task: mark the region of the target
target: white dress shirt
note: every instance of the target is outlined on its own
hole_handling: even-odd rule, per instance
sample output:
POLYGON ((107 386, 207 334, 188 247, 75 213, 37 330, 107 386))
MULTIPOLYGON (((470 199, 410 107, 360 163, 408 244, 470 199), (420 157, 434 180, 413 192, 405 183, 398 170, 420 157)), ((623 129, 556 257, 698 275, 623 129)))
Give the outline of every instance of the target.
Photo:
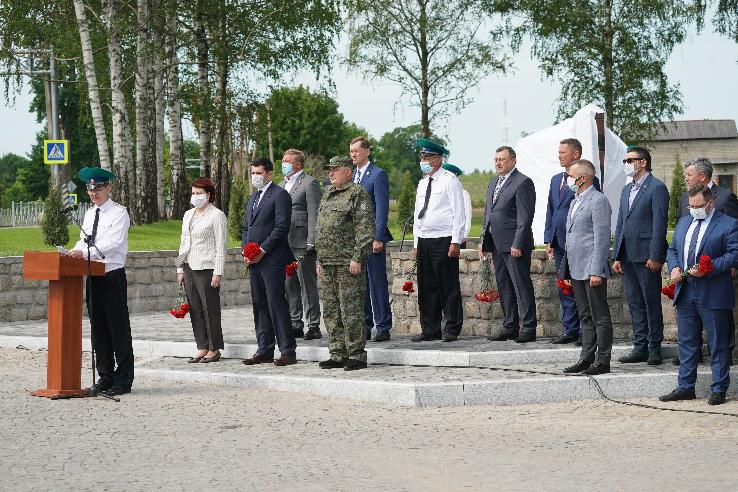
POLYGON ((463 193, 464 201, 464 210, 466 218, 466 221, 463 234, 464 239, 468 238, 471 227, 472 217, 472 211, 471 198, 469 193, 464 189, 462 189, 463 193))
POLYGON ((260 189, 262 190, 257 190, 257 193, 261 192, 258 196, 258 200, 254 202, 254 207, 258 208, 259 205, 269 187, 272 183, 273 182, 269 181, 260 189))
POLYGON ((572 218, 578 208, 586 194, 590 192, 595 188, 593 184, 588 188, 584 192, 576 194, 575 198, 571 206, 570 215, 572 218))
MULTIPOLYGON (((687 265, 688 254, 691 238, 698 221, 693 218, 692 222, 687 231, 685 238, 685 242, 683 252, 683 258, 684 258, 682 271, 685 271, 695 265, 687 265)), ((701 227, 698 236, 695 251, 695 261, 699 260, 700 245, 704 235, 714 214, 714 207, 704 220, 701 221, 701 227)))
POLYGON ((301 168, 301 170, 295 173, 287 179, 286 179, 284 188, 287 192, 291 192, 291 190, 297 182, 299 177, 303 174, 303 170, 301 168))
POLYGON ((647 171, 641 178, 638 182, 634 182, 629 194, 629 208, 632 208, 632 205, 640 189, 647 178, 651 173, 647 171))
MULTIPOLYGON (((219 209, 211 204, 208 204, 201 215, 195 215, 196 208, 192 208, 186 212, 183 218, 181 238, 179 250, 180 255, 187 254, 185 261, 192 270, 204 270, 213 269, 213 275, 223 276, 227 241, 227 220, 225 214, 219 209)), ((176 271, 181 274, 184 270, 180 267, 176 271)))
MULTIPOLYGON (((83 220, 82 228, 88 235, 92 235, 96 211, 100 210, 96 236, 94 243, 97 248, 90 248, 90 259, 105 262, 105 273, 124 267, 128 250, 128 233, 130 226, 130 219, 126 208, 116 203, 111 198, 101 205, 90 208, 86 213, 83 220), (100 252, 104 255, 104 260, 100 256, 100 252)), ((82 251, 83 257, 87 259, 87 245, 84 241, 84 234, 81 230, 79 240, 72 249, 82 251)))
POLYGON ((367 161, 363 166, 357 166, 356 169, 354 178, 354 182, 358 184, 359 183, 360 183, 367 168, 370 162, 371 161, 367 161))
POLYGON ((435 238, 451 236, 451 243, 459 244, 464 240, 467 220, 464 201, 463 188, 457 177, 451 172, 444 169, 440 169, 432 175, 431 194, 426 212, 423 218, 419 219, 418 216, 425 202, 425 197, 428 184, 429 176, 425 176, 418 184, 416 195, 413 230, 415 248, 419 237, 426 238, 435 238))

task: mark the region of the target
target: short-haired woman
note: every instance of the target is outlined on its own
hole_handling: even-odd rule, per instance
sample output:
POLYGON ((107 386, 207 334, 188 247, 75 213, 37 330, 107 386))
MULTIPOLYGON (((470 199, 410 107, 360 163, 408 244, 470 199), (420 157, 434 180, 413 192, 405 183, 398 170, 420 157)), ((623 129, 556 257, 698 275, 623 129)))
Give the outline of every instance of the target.
POLYGON ((206 178, 197 178, 192 183, 192 191, 191 202, 194 207, 185 213, 183 219, 177 271, 179 284, 184 283, 190 309, 189 313, 198 350, 197 354, 188 360, 189 363, 207 363, 220 361, 220 351, 224 346, 221 322, 220 287, 224 269, 227 235, 227 220, 225 214, 212 204, 215 197, 215 187, 212 181, 206 178))

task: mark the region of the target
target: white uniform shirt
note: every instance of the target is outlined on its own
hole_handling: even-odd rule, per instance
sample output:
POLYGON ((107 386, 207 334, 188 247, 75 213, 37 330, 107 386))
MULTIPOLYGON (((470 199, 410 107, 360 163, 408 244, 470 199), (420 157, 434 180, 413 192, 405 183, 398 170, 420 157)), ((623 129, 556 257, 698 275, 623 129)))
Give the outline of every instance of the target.
MULTIPOLYGON (((227 239, 227 219, 223 212, 209 203, 200 216, 195 215, 195 208, 188 210, 184 215, 183 220, 179 255, 187 254, 185 261, 192 270, 202 270, 213 269, 213 275, 223 276, 227 239)), ((184 272, 183 268, 177 268, 178 273, 184 272)))
POLYGON ((299 177, 303 174, 303 170, 300 170, 292 175, 290 178, 286 179, 284 188, 287 192, 291 192, 291 190, 296 183, 299 177))
POLYGON ((464 208, 466 219, 463 238, 466 239, 469 237, 469 233, 471 228, 472 216, 472 211, 471 198, 469 193, 464 189, 463 190, 464 204, 464 208))
MULTIPOLYGON (((130 225, 130 219, 126 208, 116 203, 112 199, 108 199, 104 204, 90 208, 85 214, 82 227, 88 235, 92 235, 95 216, 98 207, 100 211, 97 231, 94 243, 97 248, 90 248, 90 259, 104 262, 106 273, 124 267, 128 250, 128 233, 130 225), (98 249, 106 258, 101 259, 98 249)), ((84 234, 80 231, 80 239, 72 249, 82 251, 84 258, 87 258, 87 245, 84 241, 84 234)))
POLYGON ((463 241, 467 221, 466 217, 463 190, 461 183, 453 173, 444 169, 440 169, 432 175, 431 194, 426 212, 423 218, 418 219, 419 214, 424 205, 429 176, 425 176, 418 184, 416 195, 413 230, 415 248, 419 237, 426 238, 435 238, 451 236, 451 243, 459 244, 463 241))

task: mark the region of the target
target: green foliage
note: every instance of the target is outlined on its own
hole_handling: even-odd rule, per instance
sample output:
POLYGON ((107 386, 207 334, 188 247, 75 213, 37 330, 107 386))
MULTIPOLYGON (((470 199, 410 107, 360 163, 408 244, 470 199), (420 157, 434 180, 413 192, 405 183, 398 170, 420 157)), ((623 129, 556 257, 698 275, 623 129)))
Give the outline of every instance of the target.
POLYGON ((48 190, 49 171, 42 163, 41 166, 23 157, 13 154, 7 154, 0 159, 0 206, 7 209, 12 202, 32 201, 46 197, 48 190))
POLYGON ((542 2, 536 0, 486 0, 491 12, 506 16, 513 49, 519 49, 525 36, 532 41, 532 55, 537 59, 545 76, 558 81, 562 87, 559 99, 558 117, 562 119, 570 116, 584 105, 593 101, 601 101, 607 114, 608 123, 622 138, 634 140, 649 136, 655 129, 653 124, 670 119, 682 112, 681 94, 678 85, 670 84, 664 69, 675 46, 683 42, 691 23, 700 20, 703 8, 698 1, 646 0, 601 1, 577 0, 570 1, 558 0, 542 2))
POLYGON ((63 205, 61 194, 57 189, 51 189, 44 203, 44 210, 42 222, 42 228, 44 243, 50 246, 64 245, 69 242, 69 234, 67 220, 66 216, 62 213, 63 205))
POLYGON ((397 223, 400 228, 404 227, 405 222, 413 217, 416 193, 416 188, 410 173, 406 171, 402 174, 401 185, 401 191, 399 195, 397 207, 397 223))
POLYGON ((716 31, 726 36, 731 38, 738 43, 738 0, 719 0, 717 3, 717 9, 713 21, 716 31))
POLYGON ((669 196, 669 204, 668 229, 674 229, 679 219, 679 203, 681 196, 686 190, 686 185, 683 174, 683 167, 678 156, 677 157, 673 170, 672 179, 669 196))
POLYGON ((244 208, 246 203, 249 191, 249 184, 246 182, 241 182, 237 179, 234 179, 231 188, 228 219, 228 225, 229 237, 233 240, 240 242, 243 222, 245 212, 244 208))
POLYGON ((469 91, 485 76, 498 71, 504 71, 508 62, 494 34, 488 31, 488 19, 483 14, 482 3, 477 0, 348 0, 350 41, 347 61, 350 67, 370 79, 386 79, 402 88, 402 97, 420 108, 420 123, 424 135, 429 137, 435 119, 448 115, 450 111, 462 109, 470 100, 469 91))

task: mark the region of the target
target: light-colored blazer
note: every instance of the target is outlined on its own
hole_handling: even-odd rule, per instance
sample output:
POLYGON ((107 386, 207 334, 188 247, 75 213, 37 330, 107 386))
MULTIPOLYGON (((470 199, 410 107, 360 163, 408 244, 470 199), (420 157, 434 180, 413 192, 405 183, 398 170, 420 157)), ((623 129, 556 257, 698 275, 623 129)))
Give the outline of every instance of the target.
MULTIPOLYGON (((610 249, 611 213, 611 207, 606 197, 600 192, 592 188, 587 194, 574 212, 570 212, 567 219, 566 250, 565 260, 562 264, 560 275, 570 278, 576 280, 588 280, 591 275, 606 278, 610 277, 610 267, 608 262, 610 249)), ((573 201, 570 210, 575 206, 573 201)))
MULTIPOLYGON (((291 249, 306 249, 308 245, 315 246, 315 229, 317 218, 317 212, 322 197, 322 193, 319 184, 312 176, 303 173, 297 178, 297 182, 292 187, 289 192, 292 199, 292 211, 290 229, 288 238, 289 245, 291 249)), ((284 179, 278 186, 285 188, 286 181, 284 179)))
MULTIPOLYGON (((183 219, 179 254, 192 270, 202 270, 213 269, 213 275, 223 275, 227 241, 227 219, 224 213, 213 205, 209 203, 202 214, 193 224, 192 222, 195 212, 195 208, 189 209, 184 215, 183 219)), ((183 272, 182 268, 178 268, 178 272, 183 272)))

